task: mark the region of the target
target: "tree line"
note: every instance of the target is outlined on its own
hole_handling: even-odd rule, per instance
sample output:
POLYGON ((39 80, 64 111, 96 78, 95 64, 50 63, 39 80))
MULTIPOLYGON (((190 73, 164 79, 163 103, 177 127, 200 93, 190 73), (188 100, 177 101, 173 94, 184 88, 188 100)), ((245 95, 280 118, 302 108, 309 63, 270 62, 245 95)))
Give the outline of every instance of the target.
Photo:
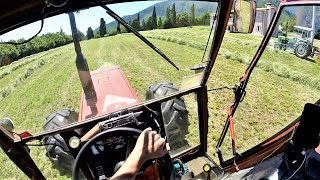
MULTIPOLYGON (((65 34, 61 28, 60 32, 54 33, 47 33, 36 37, 30 41, 26 43, 19 45, 0 44, 0 57, 3 56, 7 56, 9 57, 11 62, 15 61, 21 58, 37 53, 44 51, 61 46, 68 44, 72 42, 72 36, 68 35, 65 34)), ((10 40, 9 42, 13 42, 20 43, 25 41, 25 39, 21 38, 23 39, 14 40, 10 40)), ((81 40, 85 37, 83 33, 79 31, 79 36, 81 40)))
MULTIPOLYGON (((147 18, 141 20, 138 12, 136 19, 129 20, 128 24, 138 31, 142 31, 156 29, 167 29, 174 28, 191 26, 200 25, 210 25, 210 15, 207 11, 200 16, 196 17, 195 13, 196 9, 195 5, 193 4, 190 9, 189 13, 186 12, 177 14, 176 10, 175 3, 170 7, 166 7, 165 17, 162 19, 161 17, 157 18, 156 9, 157 8, 153 7, 153 11, 151 15, 147 18)), ((122 33, 128 32, 125 27, 124 27, 118 22, 116 29, 112 29, 107 32, 105 22, 103 18, 100 18, 100 24, 99 31, 95 35, 91 27, 88 28, 87 33, 87 39, 97 38, 106 36, 106 35, 110 36, 122 33)))
MULTIPOLYGON (((177 14, 175 5, 174 3, 171 7, 167 7, 164 18, 158 17, 157 16, 155 7, 153 7, 153 11, 150 17, 146 18, 141 21, 139 13, 137 16, 137 18, 129 21, 129 25, 139 31, 149 30, 156 29, 166 29, 182 27, 198 25, 210 25, 210 15, 206 12, 202 15, 198 17, 195 16, 195 5, 192 5, 189 13, 186 12, 177 14)), ((0 44, 0 57, 8 56, 11 62, 15 61, 21 58, 37 53, 61 46, 68 44, 72 42, 72 36, 64 33, 61 28, 60 32, 54 33, 47 33, 36 37, 30 41, 26 43, 19 45, 0 44)), ((126 28, 118 23, 117 28, 107 31, 104 19, 101 17, 99 31, 96 33, 89 27, 86 35, 78 30, 79 40, 89 39, 103 37, 107 35, 110 36, 118 34, 127 32, 126 28)), ((23 42, 26 40, 22 38, 17 40, 10 40, 10 42, 23 42)))
POLYGON ((140 19, 139 14, 138 14, 136 19, 129 21, 129 24, 134 28, 138 30, 143 30, 162 29, 166 29, 182 27, 200 25, 210 25, 210 14, 207 12, 196 18, 195 11, 196 8, 194 4, 191 6, 190 11, 189 13, 186 12, 177 14, 176 10, 175 3, 170 7, 167 7, 164 19, 160 18, 162 17, 157 18, 155 6, 153 9, 152 15, 150 17, 146 18, 145 22, 144 18, 140 24, 140 19))

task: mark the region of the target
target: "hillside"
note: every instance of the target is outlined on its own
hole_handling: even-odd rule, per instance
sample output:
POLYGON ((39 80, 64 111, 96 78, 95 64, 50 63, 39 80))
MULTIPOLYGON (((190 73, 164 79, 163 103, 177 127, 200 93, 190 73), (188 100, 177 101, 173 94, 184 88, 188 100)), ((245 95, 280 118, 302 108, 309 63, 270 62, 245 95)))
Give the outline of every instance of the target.
MULTIPOLYGON (((126 22, 130 22, 129 21, 137 18, 137 14, 141 15, 140 16, 141 21, 148 18, 152 13, 154 6, 156 10, 157 17, 164 17, 165 15, 166 8, 169 7, 171 8, 174 2, 176 5, 176 10, 177 14, 180 13, 185 12, 189 13, 192 5, 195 4, 195 10, 196 16, 199 16, 206 12, 212 13, 216 8, 218 3, 206 2, 185 1, 165 1, 156 4, 145 9, 135 14, 131 15, 127 15, 122 17, 126 22)), ((117 24, 116 20, 107 24, 106 25, 106 26, 108 30, 112 29, 116 29, 117 24)), ((99 31, 99 27, 97 27, 94 31, 94 32, 98 32, 99 31)))

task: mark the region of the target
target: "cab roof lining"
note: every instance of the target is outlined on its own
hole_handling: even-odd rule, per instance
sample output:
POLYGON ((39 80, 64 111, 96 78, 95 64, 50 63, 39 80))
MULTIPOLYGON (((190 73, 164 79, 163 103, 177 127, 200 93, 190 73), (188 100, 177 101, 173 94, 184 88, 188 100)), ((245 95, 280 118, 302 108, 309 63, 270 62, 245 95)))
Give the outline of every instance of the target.
MULTIPOLYGON (((45 0, 0 0, 0 35, 1 35, 12 30, 33 22, 43 19, 45 13, 47 18, 53 16, 61 14, 79 10, 96 6, 98 6, 101 1, 95 0, 68 0, 67 4, 60 8, 52 7, 47 7, 45 0), (44 14, 42 13, 44 8, 44 14)), ((103 0, 103 4, 108 4, 124 2, 128 2, 130 1, 108 0, 103 0)))
MULTIPOLYGON (((69 0, 64 6, 59 8, 53 7, 47 7, 45 0, 0 0, 0 35, 1 35, 15 29, 28 24, 35 22, 44 18, 44 14, 46 14, 46 18, 65 13, 76 11, 83 9, 86 9, 91 7, 98 6, 102 3, 105 4, 110 4, 126 2, 132 2, 136 0, 69 0), (45 9, 43 15, 43 9, 45 9)), ((209 1, 216 2, 220 0, 204 0, 209 1)), ((201 0, 199 1, 205 1, 201 0)))

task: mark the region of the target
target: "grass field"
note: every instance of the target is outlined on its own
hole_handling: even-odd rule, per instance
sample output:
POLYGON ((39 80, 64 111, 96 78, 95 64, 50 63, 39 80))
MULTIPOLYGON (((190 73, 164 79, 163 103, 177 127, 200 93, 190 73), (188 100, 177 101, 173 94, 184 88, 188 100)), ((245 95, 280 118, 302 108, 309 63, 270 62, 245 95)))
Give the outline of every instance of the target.
MULTIPOLYGON (((237 148, 241 152, 261 142, 278 131, 298 117, 306 102, 314 102, 320 98, 320 67, 314 61, 308 61, 297 58, 292 54, 273 49, 270 44, 254 72, 248 86, 246 98, 240 106, 235 116, 235 125, 237 137, 237 148)), ((45 117, 51 112, 64 107, 71 107, 79 111, 81 88, 74 62, 75 56, 73 45, 71 44, 31 56, 11 65, 0 69, 0 117, 10 117, 14 121, 17 128, 16 131, 27 130, 33 133, 42 131, 42 127, 45 117)), ((209 31, 209 27, 194 27, 165 30, 157 30, 142 32, 147 37, 178 65, 183 70, 177 71, 165 62, 148 47, 132 35, 127 34, 81 42, 83 52, 87 59, 91 70, 114 64, 119 65, 124 72, 131 85, 135 90, 140 98, 144 100, 146 89, 150 84, 161 81, 173 81, 178 87, 182 77, 193 74, 189 68, 201 62, 202 53, 209 31)), ((208 83, 208 89, 225 86, 232 87, 239 81, 260 44, 262 37, 242 34, 226 34, 219 55, 208 83)), ((219 137, 225 121, 228 107, 233 99, 233 93, 229 90, 223 90, 209 93, 209 152, 216 159, 214 154, 216 143, 219 137)), ((48 179, 66 179, 65 175, 59 178, 59 173, 51 167, 50 163, 45 154, 44 148, 37 148, 31 147, 31 154, 40 169, 48 179)), ((26 178, 2 152, 0 156, 1 167, 0 174, 1 179, 22 179, 26 178)), ((191 143, 197 143, 197 139, 194 135, 198 130, 196 120, 193 96, 185 97, 189 109, 192 123, 189 129, 190 133, 188 137, 191 143)), ((230 157, 231 149, 231 143, 228 136, 223 147, 226 157, 230 157)))

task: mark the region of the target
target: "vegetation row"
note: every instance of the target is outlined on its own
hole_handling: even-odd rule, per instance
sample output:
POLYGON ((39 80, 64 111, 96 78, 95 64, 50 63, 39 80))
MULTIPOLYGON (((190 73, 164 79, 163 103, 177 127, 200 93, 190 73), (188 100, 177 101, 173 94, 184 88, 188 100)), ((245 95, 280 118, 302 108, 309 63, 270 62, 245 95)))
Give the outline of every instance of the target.
MULTIPOLYGON (((11 62, 13 62, 24 57, 44 51, 58 47, 68 44, 72 42, 72 38, 70 35, 66 35, 61 28, 61 31, 56 33, 48 33, 41 36, 36 37, 32 40, 26 43, 19 45, 0 44, 0 61, 2 56, 8 56, 11 62)), ((20 43, 25 41, 25 39, 20 39, 16 41, 15 40, 11 40, 8 42, 13 42, 20 43)), ((84 36, 83 33, 80 33, 80 37, 82 37, 81 34, 84 36)))
MULTIPOLYGON (((185 12, 183 13, 176 13, 176 8, 174 3, 171 8, 167 7, 164 19, 160 18, 162 17, 157 18, 156 9, 154 6, 153 10, 152 15, 147 18, 141 20, 139 14, 137 14, 137 19, 129 20, 128 24, 132 27, 138 31, 141 31, 157 29, 167 29, 174 28, 191 26, 200 25, 210 25, 210 15, 207 11, 200 16, 196 18, 195 11, 195 5, 193 4, 190 9, 190 13, 185 12)), ((101 17, 100 22, 99 31, 95 34, 91 27, 88 28, 87 33, 87 39, 97 38, 106 36, 106 35, 110 36, 122 33, 128 32, 125 27, 123 27, 119 22, 116 29, 110 29, 109 32, 107 31, 104 19, 101 17)))

